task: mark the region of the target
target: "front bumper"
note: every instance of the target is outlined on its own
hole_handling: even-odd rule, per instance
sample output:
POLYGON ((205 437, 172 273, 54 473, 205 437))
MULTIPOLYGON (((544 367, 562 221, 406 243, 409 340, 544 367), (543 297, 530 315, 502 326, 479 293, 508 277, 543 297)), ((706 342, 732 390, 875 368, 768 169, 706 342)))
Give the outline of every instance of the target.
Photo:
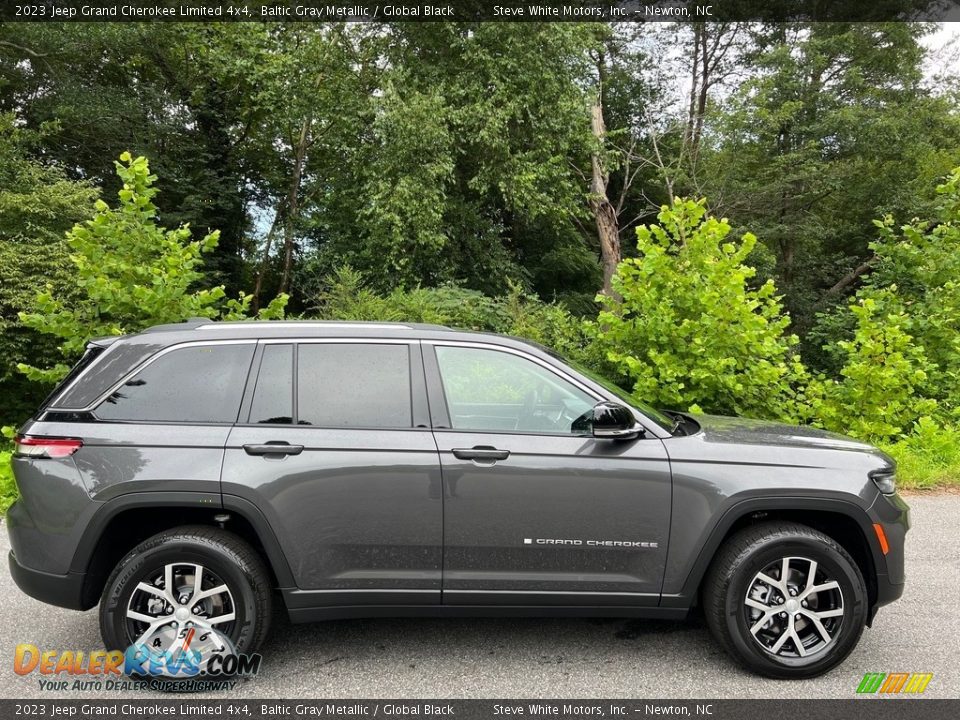
MULTIPOLYGON (((889 496, 878 495, 869 512, 872 522, 881 525, 888 541, 889 549, 886 554, 879 553, 880 561, 876 563, 876 596, 868 614, 868 626, 872 623, 878 609, 899 599, 903 594, 905 582, 905 545, 906 535, 910 527, 910 516, 909 507, 898 494, 889 496)), ((879 544, 876 537, 871 537, 871 544, 877 543, 875 552, 879 550, 879 544)))
POLYGON ((9 554, 9 565, 11 576, 18 587, 26 594, 40 601, 57 606, 77 610, 87 609, 83 601, 83 589, 85 577, 85 573, 68 572, 64 575, 52 574, 25 567, 19 563, 12 549, 9 554))

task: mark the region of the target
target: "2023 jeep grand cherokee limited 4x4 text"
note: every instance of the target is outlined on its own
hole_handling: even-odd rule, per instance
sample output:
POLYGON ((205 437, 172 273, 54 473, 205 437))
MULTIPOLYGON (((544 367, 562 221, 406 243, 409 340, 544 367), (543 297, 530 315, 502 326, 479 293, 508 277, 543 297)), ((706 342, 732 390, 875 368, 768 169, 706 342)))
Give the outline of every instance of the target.
POLYGON ((238 652, 253 652, 265 636, 273 602, 279 597, 293 621, 381 615, 562 614, 679 618, 699 604, 715 637, 739 662, 764 675, 783 678, 816 676, 848 656, 876 611, 901 595, 908 509, 895 492, 892 461, 869 445, 817 430, 756 421, 654 411, 538 346, 515 339, 420 325, 274 322, 220 323, 194 321, 91 342, 84 358, 21 431, 12 463, 21 497, 8 513, 11 573, 24 592, 50 603, 80 610, 99 606, 101 633, 108 650, 142 646, 153 652, 177 652, 186 629, 228 639, 238 652))

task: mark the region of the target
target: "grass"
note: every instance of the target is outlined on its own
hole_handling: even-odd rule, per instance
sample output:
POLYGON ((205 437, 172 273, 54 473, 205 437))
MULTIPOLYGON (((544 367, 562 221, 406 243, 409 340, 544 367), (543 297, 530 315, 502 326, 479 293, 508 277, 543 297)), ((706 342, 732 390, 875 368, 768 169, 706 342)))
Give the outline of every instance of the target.
POLYGON ((939 425, 926 418, 917 423, 914 432, 897 442, 880 446, 897 460, 898 466, 898 486, 905 489, 920 490, 950 487, 960 487, 960 428, 939 425))

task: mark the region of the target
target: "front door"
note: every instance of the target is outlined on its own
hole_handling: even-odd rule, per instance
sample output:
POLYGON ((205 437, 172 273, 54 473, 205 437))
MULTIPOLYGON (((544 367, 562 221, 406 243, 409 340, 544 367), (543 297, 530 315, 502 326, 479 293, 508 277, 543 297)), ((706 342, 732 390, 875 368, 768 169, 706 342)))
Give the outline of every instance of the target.
POLYGON ((671 486, 668 458, 660 440, 650 437, 629 441, 598 440, 573 434, 572 422, 601 399, 571 377, 534 356, 505 347, 424 342, 429 372, 440 376, 431 378, 431 403, 435 425, 434 433, 440 453, 444 487, 444 604, 573 605, 657 605, 663 576, 670 519, 671 486))
POLYGON ((329 341, 262 344, 241 419, 228 438, 222 478, 223 494, 247 498, 268 516, 298 587, 301 606, 393 604, 437 604, 440 600, 442 549, 442 498, 438 454, 428 423, 419 343, 380 341, 329 341))

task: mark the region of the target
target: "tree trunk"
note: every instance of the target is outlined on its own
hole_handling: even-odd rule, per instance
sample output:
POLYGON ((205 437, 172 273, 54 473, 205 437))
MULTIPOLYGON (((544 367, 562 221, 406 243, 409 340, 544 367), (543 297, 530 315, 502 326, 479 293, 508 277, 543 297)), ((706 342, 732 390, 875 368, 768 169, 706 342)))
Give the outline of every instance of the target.
POLYGON ((693 23, 693 34, 690 83, 687 124, 685 136, 685 143, 688 147, 692 144, 696 122, 697 100, 698 93, 700 54, 700 38, 704 32, 702 23, 693 23))
POLYGON ((695 157, 697 155, 702 135, 703 125, 710 84, 710 54, 708 50, 708 35, 705 24, 700 29, 700 46, 701 68, 696 111, 696 119, 691 149, 691 155, 695 157))
POLYGON ((595 103, 592 107, 591 127, 594 135, 598 142, 597 149, 592 156, 592 174, 589 201, 590 207, 594 215, 600 246, 603 271, 603 281, 601 293, 612 298, 617 298, 612 286, 612 281, 621 258, 621 251, 619 237, 619 223, 615 209, 608 197, 607 190, 609 175, 603 163, 602 152, 604 138, 606 131, 605 122, 603 117, 602 90, 598 90, 595 103))
POLYGON ((289 291, 291 273, 295 231, 300 209, 299 202, 299 196, 305 158, 310 139, 310 131, 312 124, 312 118, 307 117, 302 124, 298 140, 294 149, 294 161, 286 205, 286 214, 284 226, 284 256, 282 276, 278 292, 285 293, 289 291))
POLYGON ((281 204, 277 209, 273 221, 266 237, 263 255, 256 274, 255 285, 252 295, 251 307, 254 313, 258 312, 260 308, 260 297, 262 292, 263 280, 267 270, 272 245, 276 230, 280 224, 283 209, 281 204))

